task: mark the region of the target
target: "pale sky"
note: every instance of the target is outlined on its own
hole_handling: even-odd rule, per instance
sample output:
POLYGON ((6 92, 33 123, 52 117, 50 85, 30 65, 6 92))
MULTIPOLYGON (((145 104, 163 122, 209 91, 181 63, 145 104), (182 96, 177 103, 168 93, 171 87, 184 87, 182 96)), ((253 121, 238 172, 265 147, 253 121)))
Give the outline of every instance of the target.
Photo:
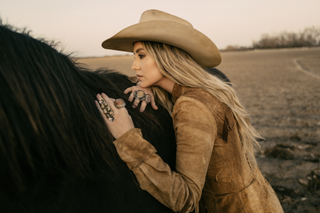
POLYGON ((124 52, 106 50, 101 47, 102 42, 126 27, 138 23, 142 12, 149 9, 158 9, 176 15, 192 23, 193 27, 208 36, 216 44, 219 49, 223 49, 229 45, 250 46, 253 40, 258 41, 263 33, 273 34, 284 31, 293 32, 299 32, 310 26, 320 26, 320 0, 205 0, 100 0, 0 0, 0 16, 4 22, 21 28, 25 27, 32 31, 32 35, 36 37, 43 37, 50 40, 60 41, 63 45, 66 52, 75 52, 75 56, 100 56, 120 54, 124 52))

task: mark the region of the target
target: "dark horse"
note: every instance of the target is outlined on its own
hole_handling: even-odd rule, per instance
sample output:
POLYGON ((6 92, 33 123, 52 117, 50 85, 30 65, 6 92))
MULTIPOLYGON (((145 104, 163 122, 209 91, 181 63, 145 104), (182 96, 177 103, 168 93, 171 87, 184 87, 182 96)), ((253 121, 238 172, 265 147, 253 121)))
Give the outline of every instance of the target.
MULTIPOLYGON (((0 120, 1 124, 0 137, 0 212, 97 212, 172 212, 146 192, 140 189, 135 177, 118 156, 112 143, 113 139, 94 103, 96 94, 103 92, 114 98, 120 98, 127 100, 128 96, 123 93, 126 88, 133 85, 125 75, 105 70, 90 72, 82 69, 65 55, 53 48, 54 44, 34 39, 25 33, 17 33, 8 26, 0 26, 0 120)), ((153 144, 162 158, 174 169, 175 159, 175 138, 171 118, 165 109, 161 107, 156 112, 148 107, 144 113, 132 108, 129 102, 127 109, 135 122, 135 126, 142 129, 145 138, 153 144)))
MULTIPOLYGON (((9 26, 0 25, 0 32, 0 166, 0 212, 42 212, 172 212, 146 192, 140 189, 134 175, 121 160, 118 156, 112 143, 113 139, 94 103, 96 94, 103 92, 113 98, 120 98, 127 100, 128 96, 123 93, 126 88, 133 85, 125 75, 107 70, 99 70, 92 72, 83 68, 55 49, 55 44, 33 38, 26 33, 18 33, 9 26)), ((128 102, 127 108, 135 123, 135 127, 141 128, 145 138, 154 145, 162 159, 174 170, 176 145, 171 117, 162 106, 156 112, 149 107, 142 114, 137 109, 133 109, 128 102)))

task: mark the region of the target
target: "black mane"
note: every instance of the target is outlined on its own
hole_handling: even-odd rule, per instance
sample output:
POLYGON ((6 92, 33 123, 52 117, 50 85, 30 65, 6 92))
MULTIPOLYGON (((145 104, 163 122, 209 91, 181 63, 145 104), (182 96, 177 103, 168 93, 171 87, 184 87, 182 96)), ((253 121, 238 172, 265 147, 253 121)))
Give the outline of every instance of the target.
MULTIPOLYGON (((5 26, 0 26, 0 118, 1 122, 0 139, 0 212, 165 212, 170 211, 150 195, 139 188, 134 176, 124 163, 119 158, 112 143, 113 139, 94 104, 96 94, 104 92, 111 97, 127 100, 128 96, 123 93, 124 89, 133 85, 124 75, 105 69, 92 72, 81 67, 75 63, 66 55, 59 52, 49 43, 42 40, 37 40, 25 33, 18 33, 5 26)), ((141 128, 145 138, 155 146, 160 156, 174 169, 175 159, 175 147, 174 134, 170 116, 162 106, 156 112, 148 107, 145 113, 141 113, 127 102, 127 108, 135 123, 136 127, 141 128)))

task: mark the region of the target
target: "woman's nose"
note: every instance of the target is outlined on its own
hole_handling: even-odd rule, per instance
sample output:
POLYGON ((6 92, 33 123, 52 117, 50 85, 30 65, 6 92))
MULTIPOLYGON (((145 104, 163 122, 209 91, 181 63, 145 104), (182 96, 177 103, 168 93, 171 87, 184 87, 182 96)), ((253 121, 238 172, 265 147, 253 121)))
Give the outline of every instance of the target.
POLYGON ((132 70, 134 71, 138 71, 139 69, 139 65, 137 61, 136 60, 135 58, 131 67, 132 70))

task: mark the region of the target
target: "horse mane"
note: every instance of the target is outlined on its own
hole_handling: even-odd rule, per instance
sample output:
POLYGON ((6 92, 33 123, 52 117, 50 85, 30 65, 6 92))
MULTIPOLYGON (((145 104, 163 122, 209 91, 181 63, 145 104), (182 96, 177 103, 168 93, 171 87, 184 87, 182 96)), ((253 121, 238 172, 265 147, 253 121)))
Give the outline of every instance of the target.
POLYGON ((221 80, 228 83, 228 84, 232 86, 232 85, 228 77, 222 72, 216 68, 215 67, 211 67, 209 68, 205 68, 206 71, 212 75, 216 76, 217 77, 221 80))
POLYGON ((0 118, 1 122, 0 139, 0 188, 3 190, 21 192, 26 188, 26 184, 35 183, 40 176, 69 176, 76 175, 80 177, 88 177, 92 169, 97 169, 114 171, 111 159, 117 156, 112 143, 113 139, 94 103, 97 93, 106 92, 109 97, 121 98, 127 102, 128 110, 138 128, 143 124, 147 124, 156 128, 160 128, 156 124, 156 118, 150 113, 152 109, 148 108, 144 113, 140 113, 137 109, 133 109, 127 101, 128 96, 123 93, 124 89, 133 85, 126 76, 105 69, 101 69, 94 72, 84 68, 69 58, 69 56, 60 52, 55 49, 55 43, 32 38, 28 32, 19 33, 11 27, 0 23, 0 118))

